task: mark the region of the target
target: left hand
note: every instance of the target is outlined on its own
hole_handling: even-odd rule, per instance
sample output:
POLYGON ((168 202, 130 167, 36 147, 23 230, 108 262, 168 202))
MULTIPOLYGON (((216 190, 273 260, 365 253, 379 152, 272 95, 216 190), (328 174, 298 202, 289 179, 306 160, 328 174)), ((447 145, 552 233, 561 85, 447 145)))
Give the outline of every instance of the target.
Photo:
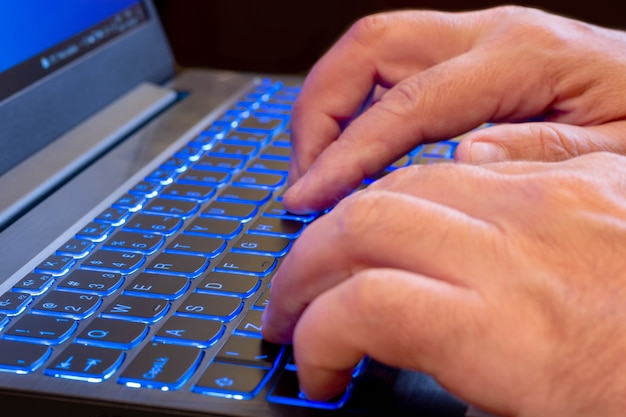
POLYGON ((271 299, 264 316, 263 334, 270 342, 293 343, 301 389, 312 399, 328 399, 342 391, 350 379, 352 369, 365 354, 388 365, 427 372, 452 393, 474 405, 498 415, 568 417, 593 416, 622 416, 626 407, 626 214, 626 157, 599 152, 557 163, 511 162, 484 165, 442 164, 404 168, 341 201, 333 210, 310 225, 299 238, 272 280, 271 299))

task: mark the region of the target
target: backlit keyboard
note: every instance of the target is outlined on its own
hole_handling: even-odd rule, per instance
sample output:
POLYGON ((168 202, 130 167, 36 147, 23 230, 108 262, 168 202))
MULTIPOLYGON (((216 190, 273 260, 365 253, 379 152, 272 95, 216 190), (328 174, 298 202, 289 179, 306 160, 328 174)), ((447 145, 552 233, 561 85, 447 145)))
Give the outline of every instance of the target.
MULTIPOLYGON (((291 108, 300 88, 273 80, 263 80, 228 110, 143 179, 132 186, 33 269, 0 298, 0 371, 21 374, 41 373, 52 379, 64 379, 167 391, 184 390, 198 394, 245 400, 257 397, 263 388, 269 401, 283 404, 331 409, 341 407, 351 393, 328 403, 312 403, 300 396, 289 346, 272 345, 261 339, 261 314, 268 301, 268 287, 273 273, 294 242, 315 216, 289 214, 281 204, 291 151, 289 125, 291 108)), ((452 140, 418 147, 388 167, 388 172, 411 164, 447 161, 453 156, 457 141, 452 140)))

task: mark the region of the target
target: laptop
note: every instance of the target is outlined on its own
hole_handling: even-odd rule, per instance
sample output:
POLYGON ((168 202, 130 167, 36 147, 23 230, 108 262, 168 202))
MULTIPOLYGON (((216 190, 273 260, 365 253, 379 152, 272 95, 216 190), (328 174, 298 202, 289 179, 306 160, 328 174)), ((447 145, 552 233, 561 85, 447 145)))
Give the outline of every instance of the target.
MULTIPOLYGON (((260 338, 260 320, 273 272, 303 229, 315 218, 288 214, 281 204, 290 152, 289 131, 290 110, 303 80, 299 77, 201 69, 178 72, 154 6, 149 0, 63 1, 27 0, 0 4, 0 153, 0 400, 5 407, 32 415, 137 417, 158 416, 304 417, 333 416, 478 416, 483 414, 446 392, 428 374, 392 368, 364 358, 347 393, 329 402, 310 402, 300 394, 290 346, 270 345, 260 338)), ((388 168, 392 170, 410 163, 436 162, 451 158, 456 143, 452 140, 418 148, 388 168)))

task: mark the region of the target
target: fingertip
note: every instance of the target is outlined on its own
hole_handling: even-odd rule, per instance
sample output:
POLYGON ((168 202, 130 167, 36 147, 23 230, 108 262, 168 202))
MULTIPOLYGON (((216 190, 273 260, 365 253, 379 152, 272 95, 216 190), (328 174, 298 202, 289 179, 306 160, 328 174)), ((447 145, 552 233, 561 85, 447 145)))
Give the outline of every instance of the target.
POLYGON ((301 392, 308 400, 318 402, 327 402, 339 398, 348 388, 352 379, 352 370, 338 372, 334 371, 318 370, 314 371, 310 370, 303 371, 302 367, 298 367, 298 373, 299 387, 301 392))
POLYGON ((491 133, 498 132, 505 133, 500 129, 493 127, 488 129, 481 129, 467 135, 458 145, 454 157, 455 161, 473 164, 482 164, 500 162, 510 160, 511 156, 509 150, 502 143, 506 135, 502 134, 495 135, 491 133))

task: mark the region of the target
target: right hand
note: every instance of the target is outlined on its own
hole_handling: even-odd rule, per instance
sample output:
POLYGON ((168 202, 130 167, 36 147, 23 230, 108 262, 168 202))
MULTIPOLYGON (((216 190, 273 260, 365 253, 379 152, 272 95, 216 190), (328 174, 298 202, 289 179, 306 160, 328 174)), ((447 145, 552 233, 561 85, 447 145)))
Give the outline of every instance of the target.
POLYGON ((351 191, 366 177, 374 174, 419 144, 450 138, 469 131, 485 122, 518 122, 540 116, 541 122, 505 124, 477 131, 466 136, 456 151, 456 159, 463 162, 478 163, 520 159, 555 161, 598 150, 626 153, 626 35, 622 32, 597 27, 532 9, 516 7, 501 7, 477 12, 455 13, 428 11, 403 11, 373 15, 359 20, 322 58, 310 71, 294 109, 292 125, 293 155, 289 176, 290 188, 284 196, 285 205, 293 212, 311 212, 326 208, 351 191), (382 97, 358 115, 377 85, 383 88, 382 97))

